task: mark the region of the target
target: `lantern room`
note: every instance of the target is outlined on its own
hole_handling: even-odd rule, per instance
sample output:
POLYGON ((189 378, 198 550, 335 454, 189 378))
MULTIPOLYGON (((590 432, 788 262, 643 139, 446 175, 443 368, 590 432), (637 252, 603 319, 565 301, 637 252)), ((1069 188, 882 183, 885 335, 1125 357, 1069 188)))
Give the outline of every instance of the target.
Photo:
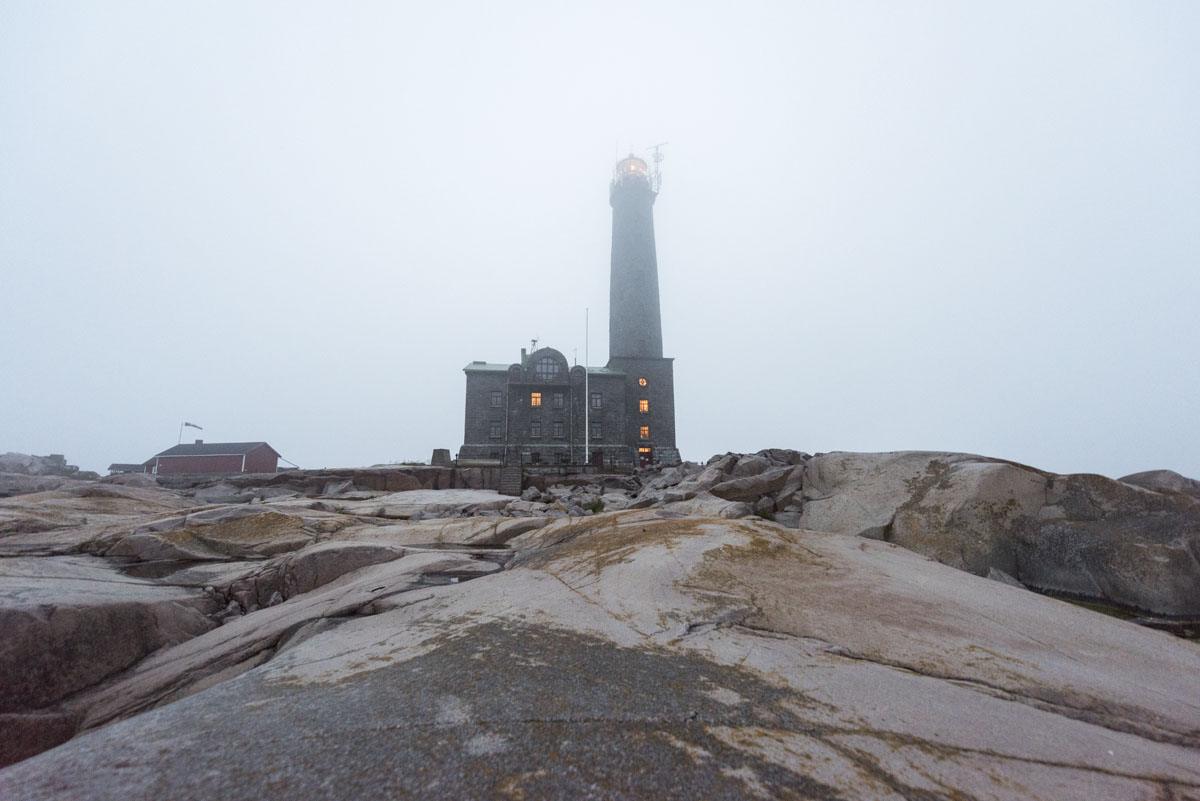
POLYGON ((649 170, 646 161, 631 154, 617 163, 614 175, 614 181, 619 181, 629 178, 640 178, 644 180, 649 180, 649 170))

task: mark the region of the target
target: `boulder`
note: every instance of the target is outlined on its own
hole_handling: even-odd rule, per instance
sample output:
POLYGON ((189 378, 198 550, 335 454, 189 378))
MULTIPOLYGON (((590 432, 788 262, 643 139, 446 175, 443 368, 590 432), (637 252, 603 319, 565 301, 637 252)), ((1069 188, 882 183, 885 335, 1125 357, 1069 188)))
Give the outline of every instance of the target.
POLYGON ((675 466, 662 469, 657 476, 656 476, 647 483, 647 486, 656 489, 663 489, 677 485, 686 478, 687 474, 682 466, 675 466))
POLYGON ((1154 470, 1129 475, 1119 478, 1121 482, 1137 486, 1157 492, 1173 492, 1186 494, 1200 500, 1200 480, 1188 478, 1174 471, 1168 470, 1154 470))
POLYGON ((788 528, 796 529, 800 527, 800 513, 796 511, 782 510, 784 511, 776 511, 772 517, 773 521, 788 528))
POLYGON ((804 469, 802 464, 794 467, 792 471, 788 476, 783 485, 775 495, 775 506, 779 509, 783 509, 799 511, 802 504, 802 494, 804 469))
POLYGON ((746 455, 738 457, 729 474, 734 478, 755 476, 773 469, 779 466, 768 458, 757 455, 746 455))
POLYGON ((32 476, 60 476, 91 480, 99 478, 98 474, 90 471, 82 471, 76 466, 67 464, 65 457, 59 453, 46 456, 39 456, 14 452, 0 453, 0 472, 22 474, 32 476))
POLYGON ((664 505, 662 509, 669 509, 672 513, 680 515, 729 519, 744 517, 753 514, 753 509, 749 504, 739 501, 730 501, 707 492, 702 492, 692 497, 664 505))
POLYGON ((834 453, 812 457, 804 466, 800 527, 887 540, 982 577, 992 568, 1007 573, 1027 587, 1161 615, 1200 616, 1200 516, 1200 502, 1184 494, 1147 492, 1127 484, 1095 475, 1056 475, 1014 463, 966 454, 922 452, 874 454, 834 453))
POLYGON ((549 510, 549 505, 538 501, 518 499, 514 501, 509 502, 504 508, 507 513, 511 515, 536 515, 543 514, 549 510))
MULTIPOLYGON (((772 495, 782 490, 797 468, 790 466, 774 467, 763 472, 730 479, 717 484, 708 489, 711 494, 728 500, 744 501, 753 504, 764 496, 772 495)), ((738 473, 735 468, 734 475, 738 473)))
POLYGON ((810 454, 803 452, 789 449, 769 448, 758 451, 756 455, 766 458, 772 462, 778 464, 785 464, 794 466, 803 464, 807 459, 811 458, 810 454))

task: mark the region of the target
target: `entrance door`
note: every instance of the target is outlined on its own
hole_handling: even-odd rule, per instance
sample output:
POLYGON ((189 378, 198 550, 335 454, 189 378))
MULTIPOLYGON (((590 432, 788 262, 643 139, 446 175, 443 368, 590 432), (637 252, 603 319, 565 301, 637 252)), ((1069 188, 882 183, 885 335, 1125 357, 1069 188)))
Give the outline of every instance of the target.
POLYGON ((638 448, 638 459, 640 467, 650 467, 653 463, 653 450, 651 447, 643 446, 638 448))

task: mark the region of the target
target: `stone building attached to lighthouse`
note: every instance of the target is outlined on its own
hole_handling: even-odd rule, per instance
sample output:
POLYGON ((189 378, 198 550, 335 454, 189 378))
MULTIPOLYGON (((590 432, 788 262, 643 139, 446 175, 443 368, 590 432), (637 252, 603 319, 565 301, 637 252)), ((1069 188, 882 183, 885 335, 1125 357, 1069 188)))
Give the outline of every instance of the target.
POLYGON ((466 366, 465 441, 458 453, 461 460, 498 460, 507 465, 601 465, 619 467, 677 464, 680 459, 675 440, 673 360, 663 356, 661 320, 653 214, 657 191, 645 161, 632 155, 617 163, 610 186, 610 204, 613 209, 609 323, 609 361, 606 367, 570 366, 561 352, 546 347, 528 353, 522 348, 520 361, 509 364, 474 362, 466 366))

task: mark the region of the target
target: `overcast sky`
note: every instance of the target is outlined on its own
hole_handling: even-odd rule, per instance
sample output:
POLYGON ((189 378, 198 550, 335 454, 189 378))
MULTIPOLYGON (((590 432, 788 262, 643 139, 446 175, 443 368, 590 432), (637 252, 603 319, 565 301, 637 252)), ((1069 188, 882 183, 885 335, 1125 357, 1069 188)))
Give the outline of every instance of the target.
POLYGON ((685 459, 772 446, 810 450, 948 449, 1005 457, 1061 472, 1125 473, 1163 467, 1200 477, 1200 3, 1188 2, 571 3, 23 2, 0 3, 0 451, 59 452, 88 469, 147 458, 175 442, 182 419, 204 425, 207 440, 265 440, 305 468, 428 458, 432 449, 462 444, 466 362, 512 362, 532 337, 584 360, 584 307, 591 307, 590 363, 606 362, 610 215, 606 192, 615 156, 666 140, 663 190, 655 206, 666 355, 675 356, 678 442, 685 459))

